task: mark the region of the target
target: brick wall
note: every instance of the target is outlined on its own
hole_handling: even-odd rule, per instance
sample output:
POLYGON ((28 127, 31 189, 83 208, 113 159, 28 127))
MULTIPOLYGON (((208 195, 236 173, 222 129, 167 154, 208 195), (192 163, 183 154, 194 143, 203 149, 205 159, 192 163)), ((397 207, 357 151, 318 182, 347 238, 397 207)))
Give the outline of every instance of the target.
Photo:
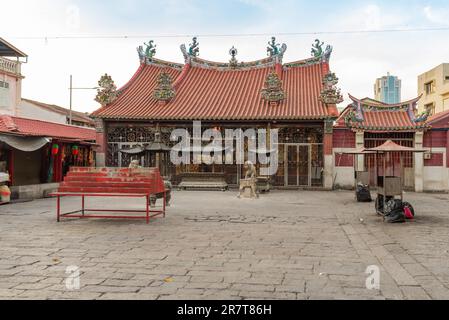
POLYGON ((336 148, 355 148, 355 133, 352 131, 348 129, 334 129, 333 134, 333 147, 336 148))

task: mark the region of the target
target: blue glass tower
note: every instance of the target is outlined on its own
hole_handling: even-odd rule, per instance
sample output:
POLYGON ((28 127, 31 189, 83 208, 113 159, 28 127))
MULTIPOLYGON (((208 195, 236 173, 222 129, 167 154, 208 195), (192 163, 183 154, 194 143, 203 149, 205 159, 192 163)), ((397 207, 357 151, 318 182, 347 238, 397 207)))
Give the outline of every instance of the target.
POLYGON ((387 73, 387 75, 377 79, 374 87, 375 95, 375 99, 382 102, 390 104, 395 104, 401 102, 401 80, 397 76, 393 76, 387 73))

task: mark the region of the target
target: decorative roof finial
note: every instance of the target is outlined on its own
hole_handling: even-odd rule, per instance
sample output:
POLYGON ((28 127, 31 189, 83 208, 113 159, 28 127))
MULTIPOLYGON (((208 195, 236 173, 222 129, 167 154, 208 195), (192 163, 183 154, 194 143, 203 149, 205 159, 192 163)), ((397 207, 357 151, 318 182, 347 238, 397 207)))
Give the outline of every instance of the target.
POLYGON ((280 44, 276 44, 276 39, 273 35, 270 42, 268 42, 267 53, 268 56, 274 56, 279 54, 280 52, 280 44))
POLYGON ((158 101, 167 102, 172 99, 175 95, 175 91, 172 85, 172 79, 169 73, 162 71, 158 76, 157 81, 157 85, 153 93, 153 97, 158 101))
POLYGON ((152 40, 150 40, 148 44, 144 43, 144 44, 146 47, 145 54, 147 58, 152 59, 153 57, 156 53, 156 45, 153 45, 154 41, 152 40))
POLYGON ((335 74, 336 73, 329 72, 329 73, 325 75, 322 81, 322 83, 324 87, 320 95, 320 99, 323 103, 328 104, 337 104, 343 102, 343 97, 341 94, 341 90, 335 86, 338 84, 338 79, 335 74))
POLYGON ((197 42, 197 37, 193 37, 192 39, 192 43, 190 44, 189 45, 189 55, 195 57, 199 55, 199 42, 197 42))
POLYGON ((95 100, 96 101, 98 102, 103 106, 107 105, 111 103, 116 99, 118 94, 117 92, 117 88, 112 79, 108 74, 106 74, 102 76, 98 82, 99 87, 97 90, 97 94, 95 100))
POLYGON ((333 49, 331 45, 327 45, 325 50, 323 52, 323 48, 324 42, 320 42, 320 40, 316 39, 314 44, 312 44, 312 48, 311 53, 312 57, 328 62, 333 49))
POLYGON ((275 39, 274 35, 268 43, 267 51, 267 55, 271 57, 275 57, 276 61, 276 63, 282 63, 282 59, 284 54, 287 49, 287 45, 285 43, 281 45, 277 43, 276 42, 276 37, 275 39))
POLYGON ((273 104, 276 104, 280 102, 286 98, 286 94, 282 88, 282 82, 279 78, 276 72, 273 71, 268 74, 266 78, 264 87, 261 91, 262 98, 268 101, 273 104))
POLYGON ((238 55, 238 51, 233 45, 232 47, 229 51, 229 53, 231 56, 231 58, 229 62, 231 66, 232 67, 236 67, 238 63, 237 59, 236 58, 237 53, 238 55))
POLYGON ((321 57, 323 53, 323 49, 322 48, 324 44, 324 42, 321 42, 321 44, 319 39, 316 39, 314 44, 312 44, 312 48, 311 53, 312 57, 317 57, 315 58, 321 57))
POLYGON ((148 59, 149 60, 151 60, 154 56, 156 53, 156 45, 152 44, 155 42, 152 40, 150 40, 148 44, 146 43, 143 44, 147 47, 146 48, 144 52, 143 46, 139 46, 137 49, 141 62, 143 62, 148 59))

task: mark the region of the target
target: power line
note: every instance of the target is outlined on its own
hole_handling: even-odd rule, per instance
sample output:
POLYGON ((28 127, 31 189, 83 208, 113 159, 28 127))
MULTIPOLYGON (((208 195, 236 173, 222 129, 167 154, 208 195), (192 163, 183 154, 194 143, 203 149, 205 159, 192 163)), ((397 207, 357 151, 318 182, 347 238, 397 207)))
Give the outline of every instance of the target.
POLYGON ((17 36, 7 37, 11 39, 28 40, 49 40, 72 39, 136 39, 159 38, 187 38, 197 36, 202 38, 223 37, 245 37, 280 36, 294 36, 336 34, 357 34, 380 33, 414 32, 443 31, 449 31, 449 27, 430 27, 426 28, 414 28, 392 29, 356 30, 330 31, 302 32, 289 32, 267 33, 249 33, 219 34, 190 34, 146 35, 71 35, 49 36, 17 36))

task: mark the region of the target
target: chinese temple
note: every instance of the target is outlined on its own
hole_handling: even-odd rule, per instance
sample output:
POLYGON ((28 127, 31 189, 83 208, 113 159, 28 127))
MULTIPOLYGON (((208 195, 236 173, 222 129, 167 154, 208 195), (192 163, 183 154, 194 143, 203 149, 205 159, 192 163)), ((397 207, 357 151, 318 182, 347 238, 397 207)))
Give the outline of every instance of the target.
MULTIPOLYGON (((390 140, 402 146, 428 149, 427 153, 406 153, 404 161, 404 186, 410 190, 423 191, 448 190, 449 186, 448 172, 449 136, 449 113, 446 112, 429 117, 427 113, 416 115, 416 106, 420 97, 397 104, 388 104, 368 98, 358 99, 350 95, 349 96, 353 102, 342 111, 334 127, 333 147, 334 151, 335 185, 345 187, 354 186, 354 160, 357 167, 369 172, 370 185, 376 185, 374 180, 376 167, 374 156, 369 154, 354 156, 344 152, 376 147, 390 140)), ((399 154, 392 160, 397 162, 396 169, 400 169, 399 154)))
POLYGON ((97 155, 97 165, 125 167, 134 159, 139 159, 142 166, 160 165, 161 172, 175 184, 179 184, 182 173, 199 173, 203 172, 222 173, 228 185, 237 185, 243 173, 243 164, 170 164, 168 151, 176 143, 170 140, 171 131, 176 128, 186 128, 192 130, 193 121, 201 121, 202 130, 211 129, 222 132, 226 129, 249 128, 278 129, 278 170, 272 178, 272 185, 284 187, 318 187, 330 189, 333 185, 333 124, 338 116, 337 104, 343 100, 337 85, 338 79, 330 69, 329 63, 332 47, 317 40, 312 47, 311 57, 293 62, 284 62, 285 44, 278 44, 274 37, 268 42, 267 57, 250 62, 238 61, 238 50, 234 46, 229 50, 230 58, 229 62, 213 62, 199 57, 199 42, 195 37, 189 46, 181 45, 184 63, 169 62, 156 58, 156 47, 152 41, 138 48, 139 66, 136 72, 124 86, 117 89, 111 77, 106 75, 101 78, 99 91, 96 99, 102 106, 92 114, 96 122, 97 142, 100 146, 97 155))

